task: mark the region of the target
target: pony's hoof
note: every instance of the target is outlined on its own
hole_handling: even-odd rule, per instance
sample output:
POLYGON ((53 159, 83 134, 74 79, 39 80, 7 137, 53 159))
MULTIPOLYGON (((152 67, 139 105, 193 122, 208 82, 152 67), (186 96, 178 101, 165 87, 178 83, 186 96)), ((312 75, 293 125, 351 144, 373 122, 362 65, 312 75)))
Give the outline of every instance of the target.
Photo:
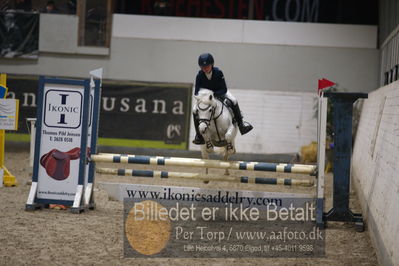
POLYGON ((235 148, 231 148, 233 149, 229 149, 227 152, 229 156, 230 156, 236 153, 236 152, 235 148))
POLYGON ((204 184, 208 184, 209 182, 209 180, 204 180, 203 182, 204 184))

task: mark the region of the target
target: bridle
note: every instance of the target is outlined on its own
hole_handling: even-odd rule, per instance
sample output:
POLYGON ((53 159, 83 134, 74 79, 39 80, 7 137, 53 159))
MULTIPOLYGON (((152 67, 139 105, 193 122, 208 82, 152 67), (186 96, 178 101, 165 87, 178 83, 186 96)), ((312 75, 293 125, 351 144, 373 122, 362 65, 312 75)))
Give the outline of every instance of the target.
POLYGON ((200 103, 197 104, 197 108, 202 111, 207 111, 211 112, 211 117, 210 115, 209 119, 199 117, 198 122, 199 120, 199 124, 204 123, 205 123, 207 128, 209 128, 212 119, 214 121, 216 130, 219 138, 220 140, 220 136, 218 130, 217 124, 217 120, 222 114, 224 109, 224 105, 222 102, 222 107, 220 112, 215 118, 215 114, 217 106, 217 102, 216 101, 216 105, 209 104, 205 107, 203 108, 200 107, 200 103))
POLYGON ((216 107, 209 104, 203 108, 201 108, 200 103, 197 106, 197 108, 201 111, 207 111, 211 112, 209 119, 199 117, 199 124, 204 123, 205 123, 207 128, 210 126, 210 123, 214 115, 216 108, 216 107))

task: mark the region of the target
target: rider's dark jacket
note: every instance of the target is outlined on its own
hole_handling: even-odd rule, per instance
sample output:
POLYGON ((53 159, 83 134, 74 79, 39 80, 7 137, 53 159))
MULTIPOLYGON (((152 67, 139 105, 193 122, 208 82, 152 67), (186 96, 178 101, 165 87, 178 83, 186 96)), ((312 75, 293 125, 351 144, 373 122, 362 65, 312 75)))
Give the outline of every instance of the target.
POLYGON ((202 70, 199 71, 196 77, 195 90, 194 94, 197 95, 199 90, 202 88, 205 88, 213 91, 215 96, 222 96, 227 93, 227 88, 224 77, 223 73, 219 68, 215 67, 213 67, 212 73, 212 77, 209 81, 205 74, 202 70))

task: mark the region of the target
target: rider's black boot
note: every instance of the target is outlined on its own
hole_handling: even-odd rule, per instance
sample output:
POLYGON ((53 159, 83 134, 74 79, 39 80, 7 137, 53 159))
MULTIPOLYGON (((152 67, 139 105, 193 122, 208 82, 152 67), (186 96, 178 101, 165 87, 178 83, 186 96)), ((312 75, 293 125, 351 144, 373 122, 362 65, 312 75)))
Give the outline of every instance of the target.
POLYGON ((244 122, 241 113, 240 109, 238 104, 232 106, 232 108, 234 115, 235 119, 237 122, 241 135, 243 135, 247 133, 253 129, 253 126, 247 122, 244 122))
POLYGON ((205 142, 203 137, 199 132, 199 128, 198 130, 199 124, 199 120, 198 115, 194 114, 193 113, 193 118, 196 134, 196 135, 193 141, 192 142, 193 144, 200 145, 205 144, 205 142))

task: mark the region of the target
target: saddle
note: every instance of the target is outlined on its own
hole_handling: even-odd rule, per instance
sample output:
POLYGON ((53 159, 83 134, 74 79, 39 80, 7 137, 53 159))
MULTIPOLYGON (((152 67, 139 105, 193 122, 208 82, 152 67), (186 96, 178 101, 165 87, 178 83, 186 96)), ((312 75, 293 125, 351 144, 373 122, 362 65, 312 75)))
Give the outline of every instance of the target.
POLYGON ((43 155, 40 160, 40 164, 46 169, 46 173, 51 177, 56 180, 64 180, 69 177, 70 171, 70 160, 74 160, 80 158, 80 149, 81 148, 77 147, 67 152, 62 152, 56 149, 54 149, 43 155))
MULTIPOLYGON (((235 124, 237 123, 236 118, 235 119, 233 108, 234 104, 229 98, 222 96, 217 96, 216 99, 217 99, 228 109, 231 114, 233 118, 233 119, 232 123, 235 124)), ((224 146, 226 145, 225 143, 221 143, 220 146, 224 146)), ((217 146, 216 144, 215 146, 217 146)))

